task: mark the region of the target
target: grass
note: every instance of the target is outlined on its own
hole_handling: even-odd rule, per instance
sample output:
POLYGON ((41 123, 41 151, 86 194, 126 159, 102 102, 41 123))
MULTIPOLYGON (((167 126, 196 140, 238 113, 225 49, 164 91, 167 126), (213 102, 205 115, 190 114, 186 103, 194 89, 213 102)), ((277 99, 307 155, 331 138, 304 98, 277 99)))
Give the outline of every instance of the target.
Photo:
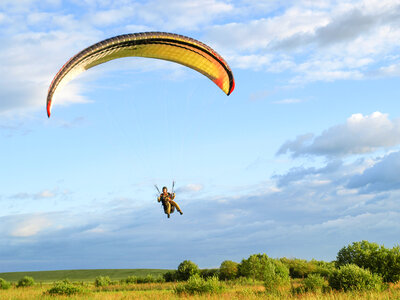
MULTIPOLYGON (((400 284, 390 284, 386 290, 380 292, 376 291, 362 292, 341 292, 335 291, 323 293, 319 291, 297 294, 292 294, 289 289, 280 289, 278 286, 277 291, 267 293, 262 282, 239 280, 218 282, 222 287, 217 293, 191 294, 184 291, 180 294, 176 291, 183 283, 151 283, 113 284, 97 288, 94 284, 94 278, 100 274, 104 276, 110 276, 115 280, 127 277, 131 275, 138 276, 145 276, 149 273, 157 277, 168 270, 150 270, 78 270, 72 271, 28 272, 11 273, 14 277, 12 288, 5 290, 0 290, 0 300, 19 300, 42 299, 46 300, 67 299, 81 300, 98 299, 110 300, 125 299, 196 299, 222 300, 235 299, 241 300, 254 299, 269 299, 273 300, 282 299, 296 300, 300 299, 309 300, 356 300, 369 299, 373 300, 394 299, 400 299, 400 284), (55 286, 53 282, 57 280, 54 275, 64 278, 69 276, 71 283, 70 287, 76 286, 76 294, 68 290, 64 293, 70 292, 71 296, 59 295, 61 292, 50 295, 51 289, 55 286), (23 276, 36 276, 38 284, 31 287, 17 288, 15 282, 23 276)), ((291 282, 292 288, 303 284, 304 279, 296 279, 291 282)))
POLYGON ((111 280, 118 280, 126 278, 130 276, 144 277, 148 275, 151 275, 155 277, 161 276, 171 270, 157 269, 91 269, 87 270, 68 270, 46 271, 18 272, 0 273, 0 277, 10 282, 16 282, 20 279, 25 276, 33 277, 36 282, 50 283, 55 281, 62 280, 67 278, 72 281, 77 281, 90 282, 94 281, 96 277, 101 276, 109 276, 111 280))
POLYGON ((363 293, 349 292, 309 293, 298 295, 284 294, 286 295, 266 294, 262 284, 237 284, 229 282, 225 285, 226 289, 220 293, 215 294, 193 295, 189 295, 185 294, 181 296, 174 292, 177 283, 161 283, 118 285, 114 285, 106 287, 97 288, 92 284, 85 284, 86 293, 68 296, 52 296, 46 293, 53 285, 51 284, 38 284, 33 287, 21 288, 12 288, 8 290, 0 290, 0 299, 15 300, 19 300, 42 299, 46 300, 67 299, 81 300, 98 299, 110 300, 125 299, 164 299, 168 300, 175 299, 200 299, 221 300, 236 299, 240 300, 251 299, 283 299, 326 300, 348 300, 353 299, 357 300, 368 299, 374 300, 393 299, 400 299, 400 286, 393 285, 388 289, 382 292, 367 292, 363 293))

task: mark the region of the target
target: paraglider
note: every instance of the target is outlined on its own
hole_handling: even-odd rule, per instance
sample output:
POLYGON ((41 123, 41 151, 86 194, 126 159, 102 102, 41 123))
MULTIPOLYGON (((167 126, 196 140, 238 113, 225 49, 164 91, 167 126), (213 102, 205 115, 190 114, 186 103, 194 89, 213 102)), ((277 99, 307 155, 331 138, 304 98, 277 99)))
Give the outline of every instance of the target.
POLYGON ((222 57, 210 47, 201 42, 191 38, 176 34, 160 32, 145 32, 116 36, 99 42, 83 50, 70 59, 58 72, 54 78, 49 88, 47 98, 47 114, 50 118, 53 96, 59 86, 63 85, 74 78, 79 74, 95 66, 114 59, 133 56, 138 57, 144 57, 160 59, 174 62, 191 68, 201 73, 213 81, 225 94, 230 95, 234 89, 235 83, 231 69, 222 57))
POLYGON ((161 204, 163 205, 164 211, 168 218, 170 218, 170 214, 174 212, 175 208, 176 208, 178 212, 182 215, 183 213, 178 204, 174 201, 175 197, 175 193, 173 192, 173 188, 171 193, 169 193, 167 188, 165 185, 162 189, 162 193, 161 194, 157 186, 155 186, 160 195, 158 196, 157 201, 162 203, 161 204))
MULTIPOLYGON (((129 57, 144 57, 165 60, 177 63, 186 66, 199 72, 207 77, 215 83, 226 95, 230 95, 235 87, 235 81, 231 70, 226 62, 215 50, 203 43, 194 39, 184 36, 176 34, 161 32, 145 32, 141 33, 128 34, 116 36, 99 42, 81 51, 66 62, 53 79, 49 88, 47 98, 47 114, 50 118, 54 94, 57 92, 58 88, 75 78, 79 74, 89 69, 98 65, 118 58, 129 57)), ((157 189, 159 193, 157 200, 162 203, 165 213, 169 218, 171 213, 176 209, 181 215, 183 214, 178 204, 174 201, 175 197, 175 192, 169 193, 166 187, 163 187, 162 193, 157 189)))

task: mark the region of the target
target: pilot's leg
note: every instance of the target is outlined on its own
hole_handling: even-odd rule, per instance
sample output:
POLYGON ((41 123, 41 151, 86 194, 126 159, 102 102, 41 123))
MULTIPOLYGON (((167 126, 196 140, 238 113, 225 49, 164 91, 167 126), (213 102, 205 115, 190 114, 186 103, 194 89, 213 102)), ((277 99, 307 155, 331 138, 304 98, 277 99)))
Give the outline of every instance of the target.
POLYGON ((167 209, 167 217, 170 218, 171 206, 172 205, 168 202, 166 203, 167 209))
POLYGON ((179 206, 175 201, 171 200, 168 202, 170 202, 172 206, 176 207, 176 208, 181 215, 183 214, 183 213, 180 208, 179 206))

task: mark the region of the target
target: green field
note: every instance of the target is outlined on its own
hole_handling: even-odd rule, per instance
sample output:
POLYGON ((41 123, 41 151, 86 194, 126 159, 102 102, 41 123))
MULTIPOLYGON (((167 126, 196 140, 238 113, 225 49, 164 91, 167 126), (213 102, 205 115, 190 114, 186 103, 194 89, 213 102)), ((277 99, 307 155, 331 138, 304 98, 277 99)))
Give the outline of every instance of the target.
POLYGON ((155 277, 161 276, 169 270, 161 269, 89 269, 87 270, 67 270, 45 271, 19 272, 0 273, 0 277, 8 281, 12 282, 16 282, 20 279, 25 276, 33 277, 36 282, 50 283, 56 281, 65 279, 69 279, 73 281, 93 282, 97 276, 109 276, 113 280, 118 280, 126 278, 132 275, 139 277, 144 277, 148 275, 151 275, 155 277))
POLYGON ((21 300, 40 299, 44 300, 67 299, 81 300, 102 299, 106 300, 129 299, 209 299, 221 300, 230 299, 246 300, 251 299, 289 299, 328 300, 396 299, 400 299, 400 283, 390 284, 382 291, 347 292, 331 290, 324 292, 303 292, 299 294, 294 290, 301 285, 305 279, 290 279, 290 285, 279 286, 267 292, 262 281, 246 280, 237 279, 229 281, 217 281, 222 288, 220 291, 215 290, 204 294, 198 294, 176 293, 179 286, 186 285, 187 282, 132 283, 117 280, 124 279, 130 276, 144 277, 148 275, 155 277, 160 276, 170 270, 160 269, 95 269, 93 270, 70 270, 27 272, 0 273, 0 277, 14 283, 8 289, 0 290, 0 299, 21 300), (50 289, 54 286, 54 282, 67 278, 71 281, 67 285, 81 288, 80 292, 68 296, 59 294, 49 294, 50 289), (29 276, 34 278, 37 283, 32 286, 18 288, 15 283, 24 276, 29 276), (115 281, 104 286, 98 286, 93 282, 97 276, 108 276, 115 281))
POLYGON ((188 299, 227 300, 235 299, 239 300, 260 299, 269 299, 273 300, 284 299, 297 300, 295 299, 312 300, 355 300, 374 299, 378 300, 391 299, 400 299, 400 291, 399 286, 394 286, 382 292, 344 292, 334 291, 326 293, 307 293, 299 295, 294 295, 287 291, 282 291, 278 293, 266 293, 262 284, 238 284, 225 282, 226 290, 220 293, 188 295, 187 294, 179 295, 174 292, 174 288, 180 283, 139 284, 122 285, 118 284, 101 288, 97 288, 91 284, 87 284, 85 293, 68 296, 60 295, 49 295, 47 291, 51 288, 52 284, 37 284, 33 287, 21 288, 12 287, 6 290, 0 290, 0 299, 15 300, 29 300, 33 299, 50 300, 62 299, 85 300, 91 300, 96 299, 100 300, 139 299, 163 299, 167 300, 178 299, 188 299))

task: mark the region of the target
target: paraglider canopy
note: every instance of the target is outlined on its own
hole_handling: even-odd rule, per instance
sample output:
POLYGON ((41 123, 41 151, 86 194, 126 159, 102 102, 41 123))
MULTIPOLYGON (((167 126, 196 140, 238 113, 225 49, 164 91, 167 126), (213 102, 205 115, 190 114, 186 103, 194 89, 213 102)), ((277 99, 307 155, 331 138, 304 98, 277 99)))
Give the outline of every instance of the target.
POLYGON ((210 79, 229 96, 234 89, 235 83, 231 69, 222 57, 210 47, 194 39, 180 35, 161 32, 146 32, 144 33, 127 34, 113 37, 97 43, 83 50, 70 59, 59 71, 54 78, 48 90, 47 103, 47 114, 50 118, 52 104, 53 100, 53 96, 59 86, 65 84, 87 69, 114 59, 131 56, 154 58, 175 62, 193 69, 201 73, 210 79))

